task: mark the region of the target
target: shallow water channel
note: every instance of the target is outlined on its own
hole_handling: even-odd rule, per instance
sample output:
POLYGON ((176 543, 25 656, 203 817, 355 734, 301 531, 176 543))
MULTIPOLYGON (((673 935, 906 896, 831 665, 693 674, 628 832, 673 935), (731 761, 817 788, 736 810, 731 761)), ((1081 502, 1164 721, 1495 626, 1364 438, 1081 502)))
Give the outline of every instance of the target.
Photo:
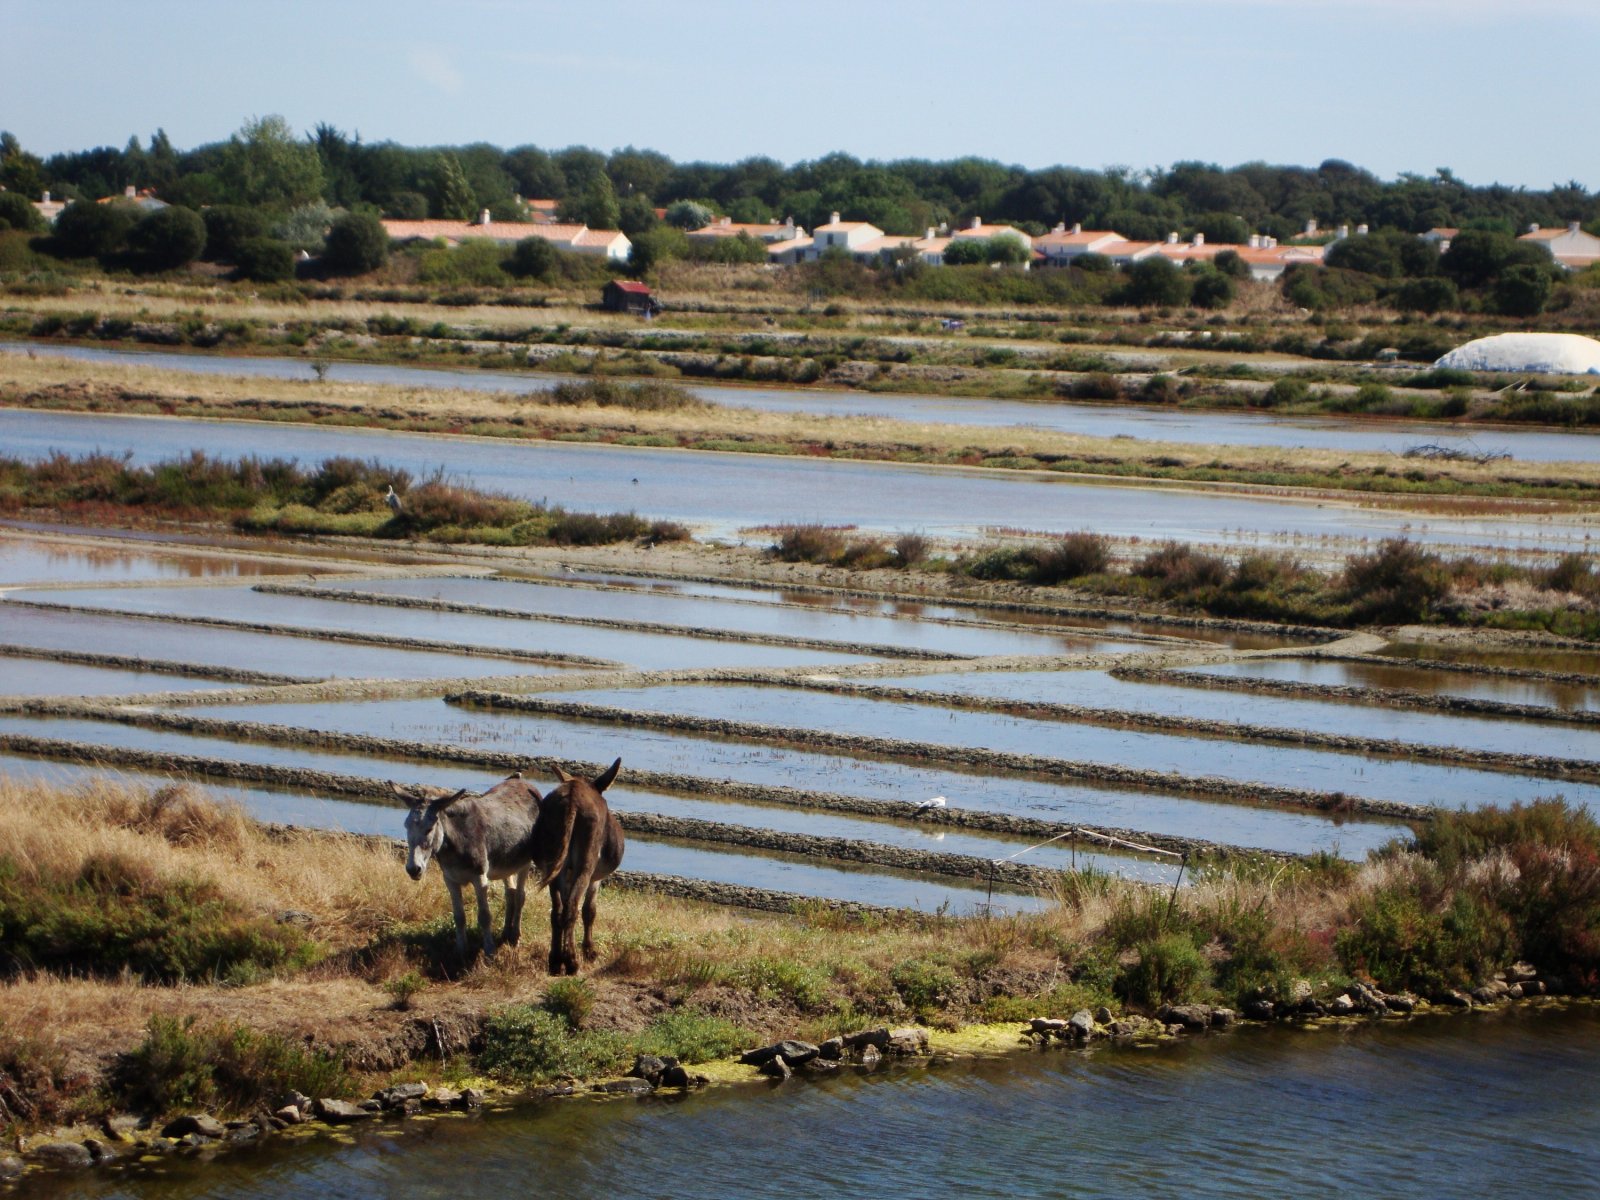
MULTIPOLYGON (((1436 423, 1283 415, 1259 412, 1201 412, 1156 407, 869 393, 839 389, 734 387, 685 382, 685 389, 716 404, 774 412, 843 416, 860 415, 921 423, 1037 428, 1092 436, 1224 445, 1295 447, 1400 453, 1419 443, 1445 444, 1473 453, 1496 452, 1531 461, 1600 461, 1600 438, 1590 434, 1504 427, 1467 427, 1436 423)), ((0 342, 0 350, 92 362, 121 363, 208 375, 310 380, 313 372, 307 359, 284 357, 229 357, 97 347, 0 342)), ((328 366, 329 380, 422 388, 534 394, 551 388, 566 377, 544 373, 436 368, 336 361, 328 366)))
MULTIPOLYGON (((1335 820, 1317 814, 1245 806, 1132 789, 1056 782, 994 772, 965 772, 906 763, 533 715, 468 709, 433 700, 344 702, 336 706, 285 704, 232 705, 201 711, 215 717, 513 752, 535 759, 599 763, 622 756, 625 777, 628 767, 912 803, 943 794, 951 805, 1050 820, 1126 828, 1290 852, 1336 851, 1354 858, 1409 830, 1393 822, 1335 820)), ((274 761, 293 761, 299 750, 193 738, 188 741, 212 747, 184 751, 228 757, 271 753, 274 761)), ((129 728, 48 735, 95 741, 109 737, 144 746, 146 738, 179 736, 129 728)), ((328 765, 324 769, 371 775, 375 770, 328 765)), ((25 718, 0 718, 0 732, 25 718)))
POLYGON ((1596 536, 1596 526, 1525 518, 1439 517, 1417 513, 1198 490, 1093 484, 1029 473, 549 442, 533 443, 336 428, 0 409, 0 444, 22 459, 99 450, 130 450, 134 464, 154 463, 199 449, 220 457, 281 457, 310 463, 336 455, 375 458, 424 478, 438 468, 483 490, 603 511, 626 509, 686 523, 709 535, 734 538, 750 527, 813 522, 884 532, 918 531, 935 536, 974 538, 989 530, 1021 527, 1055 534, 1089 528, 1109 536, 1294 547, 1398 536, 1445 546, 1484 546, 1545 552, 1585 550, 1596 536))
MULTIPOLYGON (((664 623, 698 628, 871 644, 965 655, 1037 655, 1145 650, 1148 644, 1098 638, 1088 633, 1051 632, 1027 627, 993 628, 945 624, 920 616, 879 614, 750 603, 741 598, 602 590, 496 579, 431 577, 358 581, 332 585, 331 589, 353 595, 387 595, 518 610, 532 614, 555 614, 636 622, 664 623)), ((972 621, 973 616, 947 607, 945 619, 972 621)))
POLYGON ((1010 701, 1052 703, 1380 739, 1443 747, 1466 747, 1503 753, 1582 758, 1600 762, 1600 729, 1567 724, 1425 712, 1382 707, 1358 701, 1315 700, 1231 691, 1220 693, 1203 688, 1114 678, 1108 671, 945 672, 858 680, 865 685, 970 695, 1010 701))
POLYGON ((561 693, 561 699, 653 712, 665 712, 895 738, 954 747, 975 747, 1073 760, 1113 763, 1190 777, 1203 775, 1454 808, 1510 803, 1560 791, 1571 801, 1600 812, 1600 785, 1550 781, 1540 777, 1276 745, 1050 721, 926 705, 777 687, 708 684, 561 693))
POLYGON ((256 557, 137 550, 116 546, 88 545, 74 542, 0 535, 0 586, 28 583, 88 582, 109 583, 167 579, 180 580, 286 574, 303 570, 303 564, 256 557))
MULTIPOLYGON (((557 667, 502 658, 407 650, 215 627, 73 611, 72 607, 43 608, 0 602, 0 642, 44 649, 71 650, 266 672, 307 679, 336 678, 446 679, 554 673, 557 667)), ((163 676, 171 683, 147 690, 180 690, 193 683, 176 676, 163 676)), ((40 593, 53 602, 67 593, 40 593)), ((140 593, 129 591, 114 594, 131 597, 140 593)))
POLYGON ((20 592, 16 596, 63 608, 88 607, 147 614, 262 623, 299 628, 419 639, 530 654, 580 653, 585 657, 619 661, 644 669, 720 666, 824 665, 863 662, 868 655, 662 633, 572 625, 541 620, 497 617, 360 603, 356 601, 261 593, 248 588, 229 589, 147 588, 20 592))
POLYGON ((202 1164, 169 1158, 150 1171, 39 1184, 40 1195, 159 1200, 212 1196, 229 1200, 297 1200, 309 1195, 365 1200, 401 1195, 442 1200, 466 1194, 531 1194, 552 1199, 691 1197, 719 1200, 905 1196, 941 1200, 1010 1200, 1015 1197, 1325 1197, 1376 1196, 1418 1198, 1478 1195, 1490 1180, 1514 1181, 1519 1194, 1589 1196, 1600 1168, 1600 1017, 1581 1007, 1568 1013, 1520 1010, 1312 1031, 1266 1030, 1190 1039, 1151 1050, 1102 1046, 1088 1052, 1054 1048, 995 1060, 707 1091, 701 1094, 608 1102, 554 1101, 499 1112, 269 1144, 202 1164))
POLYGON ((1600 710, 1600 681, 1593 685, 1471 674, 1447 670, 1430 670, 1424 665, 1396 665, 1328 660, 1287 658, 1245 661, 1184 668, 1185 673, 1205 675, 1406 690, 1435 695, 1468 697, 1517 704, 1541 705, 1572 710, 1600 710))
POLYGON ((224 689, 234 685, 218 681, 155 672, 117 669, 0 654, 0 695, 39 696, 105 696, 176 691, 195 691, 224 689))

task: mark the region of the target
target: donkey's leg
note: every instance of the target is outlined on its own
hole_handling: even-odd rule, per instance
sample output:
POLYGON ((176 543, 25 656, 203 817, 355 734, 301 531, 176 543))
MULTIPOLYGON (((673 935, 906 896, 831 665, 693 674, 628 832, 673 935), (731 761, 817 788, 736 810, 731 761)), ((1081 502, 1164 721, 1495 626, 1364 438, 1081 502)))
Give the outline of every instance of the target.
POLYGON ((593 962, 597 956, 592 939, 592 927, 596 914, 596 900, 600 885, 599 881, 590 884, 587 890, 582 911, 583 929, 583 941, 582 946, 584 957, 587 961, 593 962))
POLYGON ((486 872, 474 879, 473 884, 476 893, 478 921, 483 943, 483 951, 486 956, 492 956, 495 951, 495 941, 491 923, 490 900, 491 882, 486 872))
POLYGON ((562 881, 559 875, 550 883, 549 888, 551 902, 550 923, 550 942, 548 962, 548 973, 553 976, 561 973, 560 941, 562 928, 562 918, 564 909, 562 881))
POLYGON ((466 956, 466 935, 465 916, 462 893, 462 886, 460 882, 452 880, 447 877, 445 882, 450 898, 454 922, 458 955, 464 962, 466 956))
POLYGON ((584 901, 590 887, 592 869, 578 872, 567 891, 567 907, 563 914, 562 961, 566 974, 576 975, 580 972, 576 943, 576 927, 579 916, 579 907, 584 901))
POLYGON ((528 871, 524 870, 505 880, 506 898, 505 922, 502 937, 502 942, 515 946, 520 942, 520 921, 526 897, 526 883, 528 871))

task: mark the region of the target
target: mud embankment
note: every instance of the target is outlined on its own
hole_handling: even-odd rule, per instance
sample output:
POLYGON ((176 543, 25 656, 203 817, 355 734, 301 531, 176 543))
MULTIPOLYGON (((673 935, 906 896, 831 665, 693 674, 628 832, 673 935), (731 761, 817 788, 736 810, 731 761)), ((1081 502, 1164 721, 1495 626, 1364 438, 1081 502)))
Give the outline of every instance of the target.
POLYGON ((175 676, 236 683, 260 687, 277 687, 314 682, 308 678, 239 668, 62 649, 53 649, 0 643, 0 657, 13 657, 117 669, 142 673, 170 674, 175 676))

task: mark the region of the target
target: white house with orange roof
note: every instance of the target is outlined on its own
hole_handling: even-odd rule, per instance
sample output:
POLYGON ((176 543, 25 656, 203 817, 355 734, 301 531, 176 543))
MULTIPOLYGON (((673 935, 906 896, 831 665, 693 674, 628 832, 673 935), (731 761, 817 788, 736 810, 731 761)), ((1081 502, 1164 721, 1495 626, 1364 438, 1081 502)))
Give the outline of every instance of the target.
POLYGON ((384 220, 382 224, 392 241, 439 240, 453 246, 469 240, 487 240, 503 245, 512 245, 528 237, 538 237, 566 251, 603 257, 613 261, 627 260, 631 252, 632 241, 619 231, 591 230, 584 224, 493 222, 486 209, 476 222, 437 219, 421 220, 384 220))
POLYGON ((1580 270, 1600 261, 1600 238, 1584 231, 1578 221, 1572 221, 1563 229, 1543 229, 1537 224, 1531 225, 1529 231, 1520 237, 1519 241, 1539 246, 1559 264, 1569 270, 1580 270))
POLYGON ((806 231, 795 224, 792 217, 781 223, 744 223, 734 222, 728 217, 721 217, 700 229, 689 232, 687 236, 691 241, 710 242, 743 235, 770 245, 776 243, 792 241, 805 236, 806 231))
POLYGON ((980 217, 973 217, 968 226, 954 232, 953 238, 963 240, 973 239, 986 240, 1001 236, 1009 236, 1017 239, 1031 252, 1034 248, 1033 238, 1024 231, 1008 225, 985 225, 980 217))
POLYGON ((841 221, 839 211, 831 212, 828 223, 817 227, 812 232, 812 246, 804 253, 807 260, 813 260, 836 248, 852 254, 868 243, 885 237, 883 230, 867 222, 841 221))
POLYGON ((1074 223, 1069 230, 1064 222, 1057 224, 1049 233, 1032 240, 1033 248, 1042 254, 1044 264, 1052 266, 1066 266, 1071 264, 1072 260, 1085 254, 1101 252, 1104 248, 1126 240, 1117 232, 1106 230, 1084 230, 1080 223, 1074 223))

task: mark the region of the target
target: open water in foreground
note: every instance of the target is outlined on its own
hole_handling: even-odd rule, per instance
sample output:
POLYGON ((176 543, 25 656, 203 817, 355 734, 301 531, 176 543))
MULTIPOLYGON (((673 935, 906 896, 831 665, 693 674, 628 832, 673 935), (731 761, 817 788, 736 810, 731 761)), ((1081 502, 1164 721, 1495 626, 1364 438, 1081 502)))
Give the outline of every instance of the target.
POLYGON ((142 1198, 217 1197, 352 1200, 380 1197, 538 1196, 542 1200, 601 1197, 788 1198, 797 1197, 1439 1197, 1478 1195, 1593 1196, 1600 1171, 1600 1015, 1589 1009, 1562 1014, 1521 1011, 1310 1031, 1247 1031, 1154 1049, 1052 1050, 995 1061, 715 1091, 678 1100, 558 1101, 508 1112, 365 1130, 355 1137, 269 1146, 202 1164, 167 1160, 156 1174, 64 1181, 43 1195, 142 1198))

